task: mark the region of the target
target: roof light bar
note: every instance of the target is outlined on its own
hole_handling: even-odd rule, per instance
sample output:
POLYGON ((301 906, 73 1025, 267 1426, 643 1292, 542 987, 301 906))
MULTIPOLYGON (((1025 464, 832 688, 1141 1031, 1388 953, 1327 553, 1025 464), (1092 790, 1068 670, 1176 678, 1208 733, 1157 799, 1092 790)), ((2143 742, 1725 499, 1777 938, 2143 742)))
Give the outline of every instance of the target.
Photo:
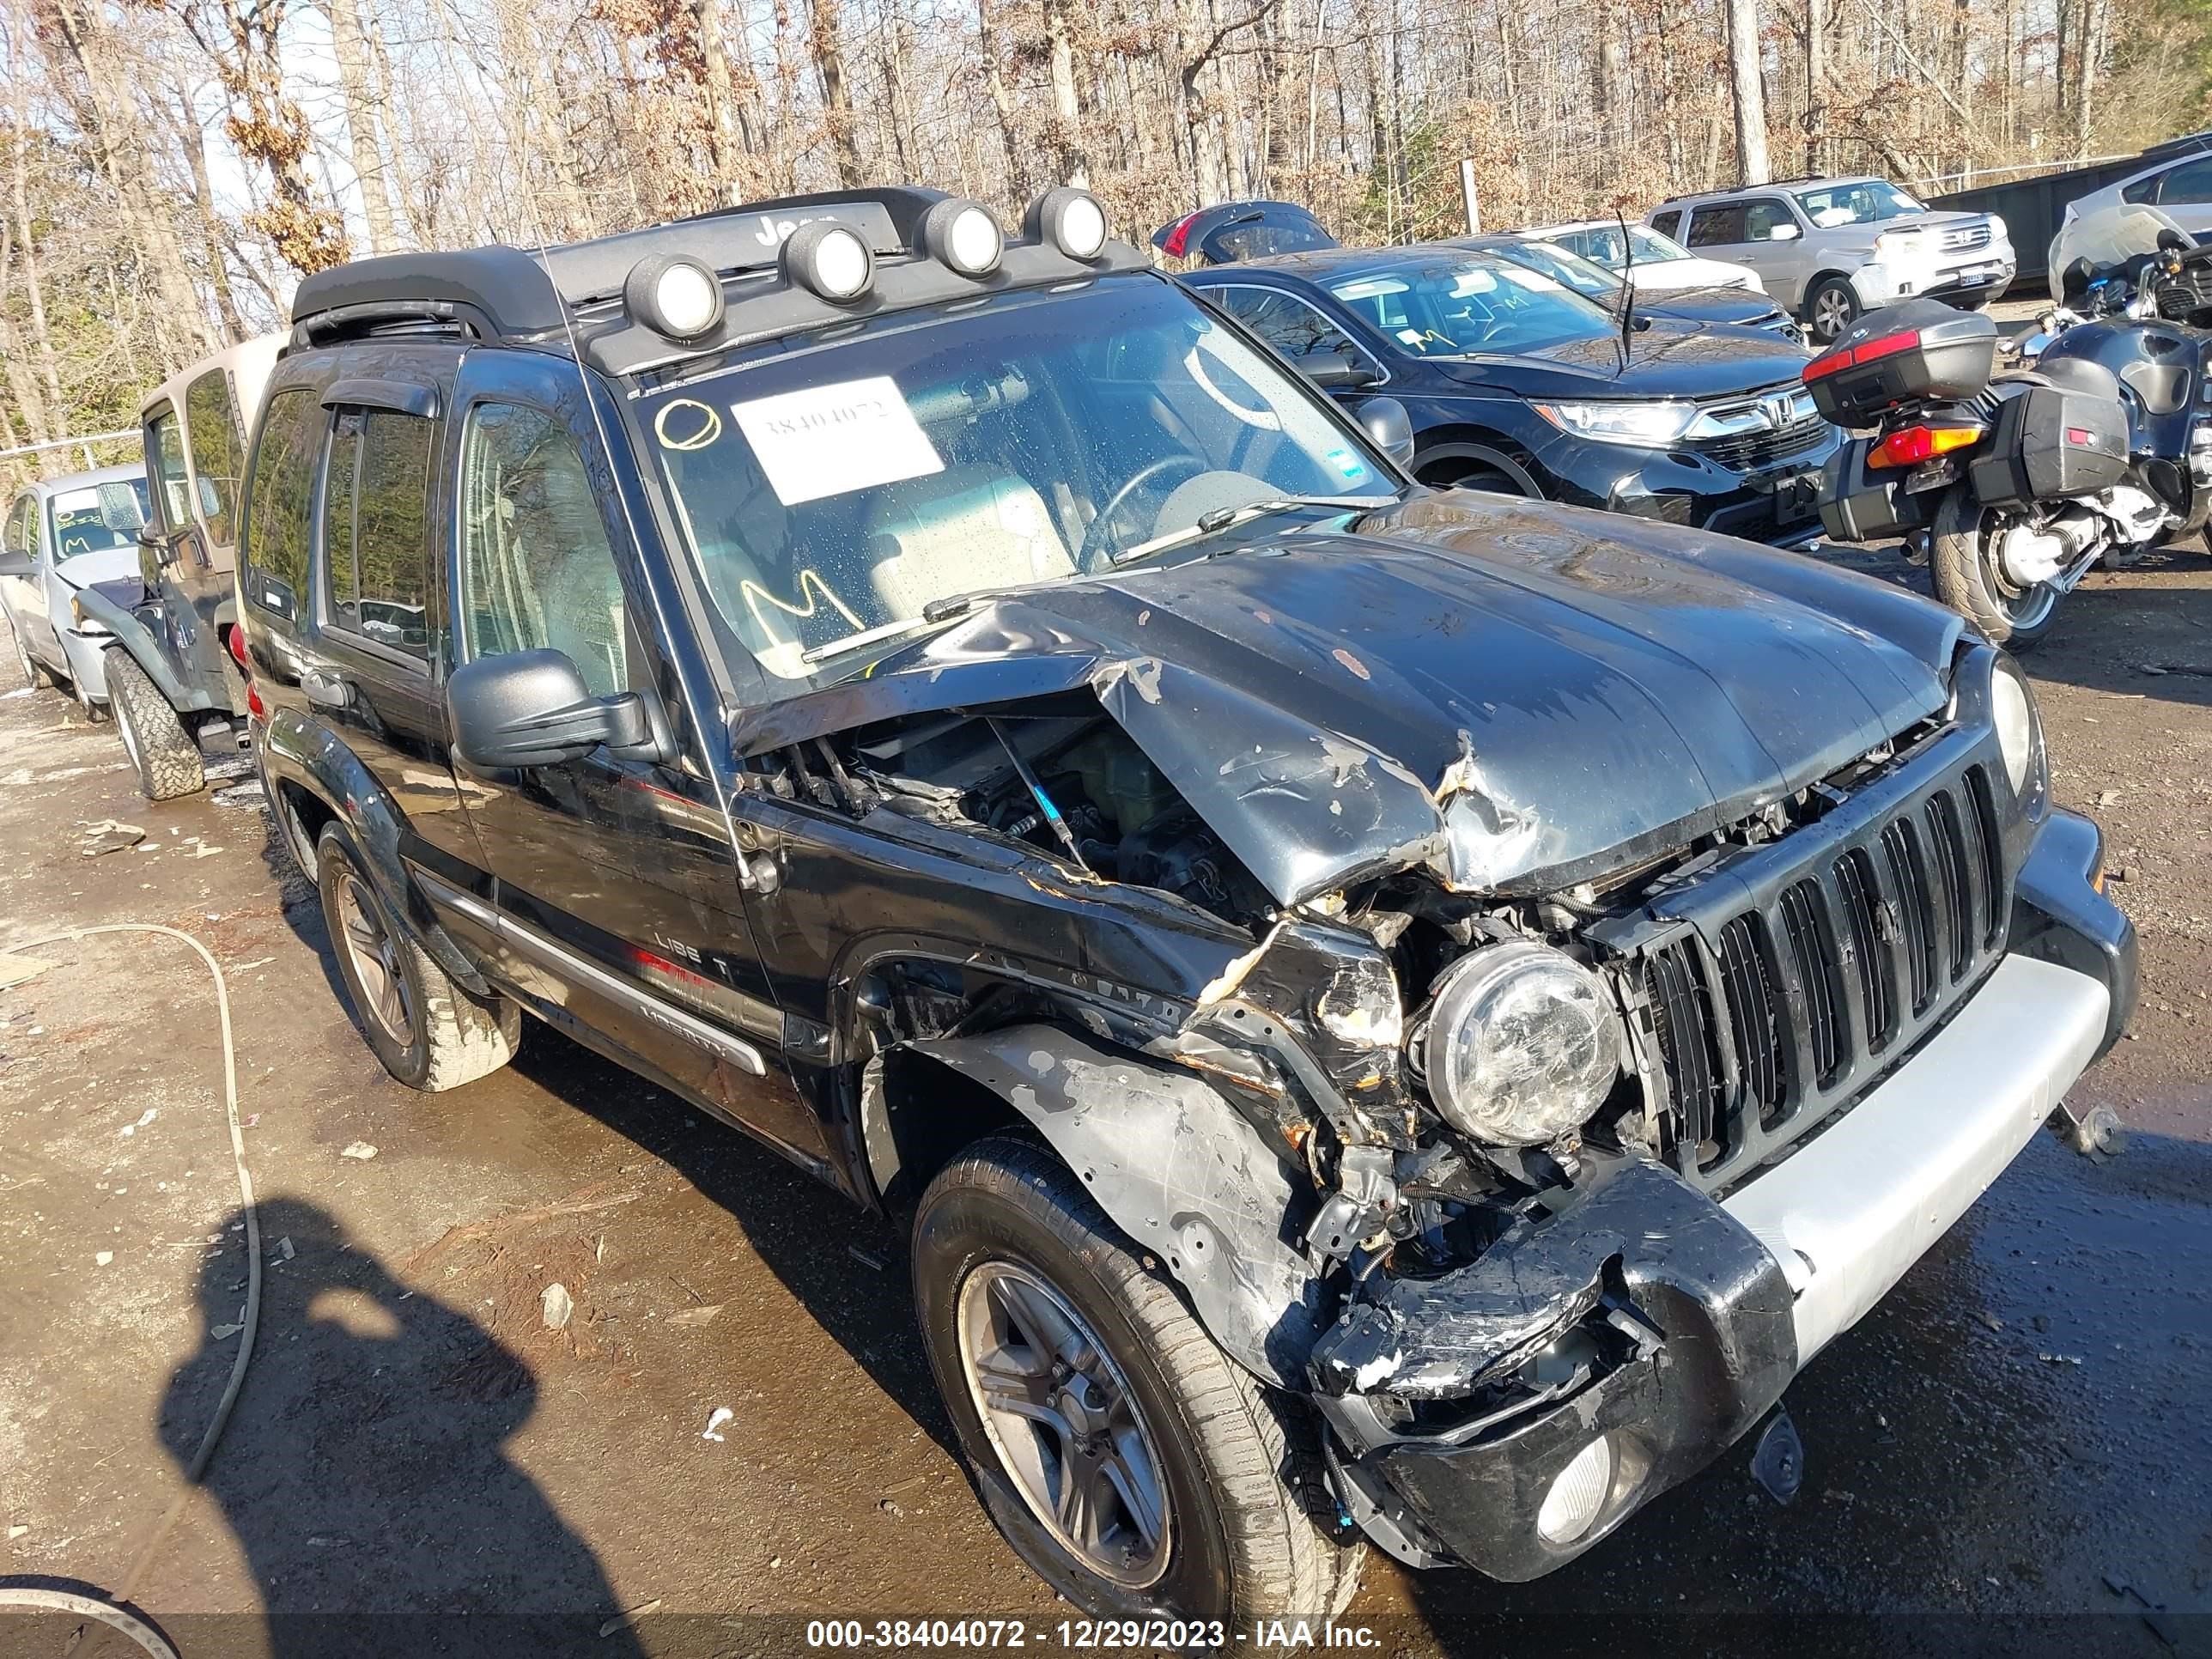
POLYGON ((865 297, 873 284, 874 254, 862 236, 841 223, 819 220, 799 226, 782 243, 781 263, 785 277, 834 304, 850 304, 865 297))

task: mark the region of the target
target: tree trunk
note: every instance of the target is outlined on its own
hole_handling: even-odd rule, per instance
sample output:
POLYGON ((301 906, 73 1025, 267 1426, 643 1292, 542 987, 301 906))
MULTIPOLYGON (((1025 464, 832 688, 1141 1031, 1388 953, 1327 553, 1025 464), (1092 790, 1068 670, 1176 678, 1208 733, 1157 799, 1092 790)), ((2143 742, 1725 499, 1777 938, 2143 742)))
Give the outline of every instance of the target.
POLYGON ((1048 51, 1054 119, 1054 143, 1057 183, 1087 188, 1088 159, 1081 134, 1069 0, 1043 0, 1043 22, 1048 51))
POLYGON ((398 243, 387 189, 369 57, 356 0, 325 0, 339 81, 348 137, 348 155, 362 197, 369 254, 395 252, 398 243))
POLYGON ((854 131, 848 86, 837 0, 808 0, 811 45, 840 184, 846 188, 858 188, 863 181, 863 173, 854 131))
POLYGON ((1762 71, 1758 0, 1727 0, 1730 74, 1740 182, 1749 185, 1766 183, 1771 176, 1769 164, 1762 71))
MULTIPOLYGON (((17 235, 22 248, 27 297, 40 368, 48 398, 57 410, 64 406, 56 356, 48 325, 27 189, 28 150, 30 146, 29 78, 25 58, 27 29, 23 27, 22 0, 14 0, 10 11, 9 57, 15 95, 15 125, 11 173, 12 207, 17 235)), ((8 348, 11 364, 21 362, 17 348, 8 348)), ((42 410, 36 417, 42 426, 46 418, 42 410)))

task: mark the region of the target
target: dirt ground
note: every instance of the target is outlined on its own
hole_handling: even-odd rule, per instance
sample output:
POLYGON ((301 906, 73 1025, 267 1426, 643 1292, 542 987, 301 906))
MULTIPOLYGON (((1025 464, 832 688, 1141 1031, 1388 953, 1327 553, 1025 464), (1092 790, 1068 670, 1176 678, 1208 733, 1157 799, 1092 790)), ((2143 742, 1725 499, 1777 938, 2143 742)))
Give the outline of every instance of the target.
MULTIPOLYGON (((773 1157, 536 1026, 511 1069, 455 1093, 422 1098, 390 1082, 348 1022, 315 896, 266 836, 258 802, 215 793, 154 808, 136 796, 112 726, 94 726, 55 692, 0 696, 0 948, 68 925, 155 920, 191 931, 223 962, 235 1006, 240 1095, 269 1267, 256 1359, 227 1439, 138 1592, 187 1654, 782 1653, 806 1648, 808 1618, 986 1614, 1027 1618, 1033 1642, 1071 1614, 996 1538, 954 1458, 909 1316, 896 1240, 773 1157), (137 847, 87 857, 88 828, 114 818, 144 829, 137 847), (574 1308, 564 1329, 547 1328, 544 1296, 557 1283, 574 1308)), ((2112 1105, 2134 1131, 2124 1157, 2094 1164, 2044 1136, 1882 1306, 1811 1365, 1789 1396, 1808 1462, 1804 1492, 1783 1509, 1753 1485, 1741 1447, 1569 1569, 1527 1587, 1373 1565, 1348 1620, 1389 1653, 1641 1650, 2212 1652, 2212 559, 2197 545, 2087 580, 2034 659, 2061 798, 2108 826, 2118 898, 2142 932, 2143 1007, 2134 1031, 2076 1094, 2112 1105)), ((247 1262, 228 1153, 214 1006, 205 970, 173 941, 115 936, 33 951, 51 967, 0 994, 0 1572, 116 1586, 173 1498, 234 1356, 247 1262)), ((8 1658, 64 1653, 62 1626, 0 1625, 8 1658)), ((1892 555, 1849 558, 1891 579, 1920 580, 1892 555)))

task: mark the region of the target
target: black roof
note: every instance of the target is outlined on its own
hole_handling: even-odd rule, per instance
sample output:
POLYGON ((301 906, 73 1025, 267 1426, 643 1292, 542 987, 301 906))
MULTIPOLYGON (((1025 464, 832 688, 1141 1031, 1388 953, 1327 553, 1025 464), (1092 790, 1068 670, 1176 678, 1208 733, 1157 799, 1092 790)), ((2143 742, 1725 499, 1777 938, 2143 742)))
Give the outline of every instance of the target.
POLYGON ((538 252, 496 245, 464 251, 401 253, 353 261, 303 278, 293 305, 294 343, 303 346, 362 328, 428 324, 456 325, 481 338, 562 346, 572 322, 599 367, 623 373, 662 360, 893 307, 972 295, 980 288, 1027 286, 1148 264, 1133 248, 1111 241, 1097 262, 1072 261, 1054 247, 1010 239, 1000 270, 986 279, 969 279, 919 254, 919 222, 946 193, 921 187, 892 186, 771 199, 538 252), (694 258, 723 275, 730 312, 715 336, 680 347, 605 309, 638 261, 654 254, 694 258), (837 307, 783 283, 778 274, 782 240, 799 224, 824 218, 843 223, 868 240, 880 261, 877 291, 858 306, 837 307), (922 269, 896 273, 899 264, 922 269))

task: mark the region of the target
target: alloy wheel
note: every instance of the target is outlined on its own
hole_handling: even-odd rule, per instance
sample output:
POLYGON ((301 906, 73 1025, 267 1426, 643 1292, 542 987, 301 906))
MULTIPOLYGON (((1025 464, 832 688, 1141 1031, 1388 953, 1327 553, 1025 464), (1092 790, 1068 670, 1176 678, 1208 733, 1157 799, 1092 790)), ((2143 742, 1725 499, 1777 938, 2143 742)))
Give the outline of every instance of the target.
POLYGON ((1831 287, 1820 294, 1815 303, 1814 319, 1815 331, 1823 341, 1832 341, 1853 321, 1850 300, 1839 289, 1831 287))
POLYGON ((1161 1461, 1130 1389, 1093 1331, 1061 1294, 1033 1271, 1009 1262, 991 1260, 973 1269, 960 1288, 957 1319, 960 1357, 978 1413, 1006 1475, 1039 1523, 1091 1570, 1125 1588, 1141 1589, 1158 1581, 1169 1565, 1171 1521, 1161 1461))
POLYGON ((395 942, 382 923, 374 901, 357 876, 348 872, 338 878, 337 905, 342 935, 340 943, 353 967, 366 1013, 393 1042, 404 1047, 413 1042, 412 1008, 395 942))

